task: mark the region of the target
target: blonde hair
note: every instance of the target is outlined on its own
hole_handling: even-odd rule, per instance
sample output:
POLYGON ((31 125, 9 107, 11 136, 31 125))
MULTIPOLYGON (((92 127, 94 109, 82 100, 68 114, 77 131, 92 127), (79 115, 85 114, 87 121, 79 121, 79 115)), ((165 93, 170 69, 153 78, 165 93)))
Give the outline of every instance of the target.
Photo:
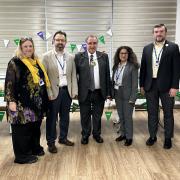
POLYGON ((22 44, 26 42, 26 41, 30 41, 32 43, 34 51, 31 58, 33 59, 37 59, 38 57, 35 53, 35 49, 33 39, 32 38, 24 37, 25 38, 21 38, 18 45, 17 49, 15 51, 15 56, 16 56, 21 59, 25 57, 24 56, 22 50, 22 44))

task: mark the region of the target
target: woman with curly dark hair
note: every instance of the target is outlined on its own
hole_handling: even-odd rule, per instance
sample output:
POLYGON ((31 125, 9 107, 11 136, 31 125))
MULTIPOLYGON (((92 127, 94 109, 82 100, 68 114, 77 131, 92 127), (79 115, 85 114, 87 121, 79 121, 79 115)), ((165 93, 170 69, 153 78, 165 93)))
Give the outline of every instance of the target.
POLYGON ((118 113, 120 121, 120 135, 116 140, 116 141, 120 141, 125 140, 125 141, 124 145, 127 146, 131 145, 133 140, 133 125, 132 114, 136 99, 136 95, 138 87, 138 70, 139 66, 137 60, 137 58, 131 47, 126 46, 122 46, 117 49, 114 58, 113 73, 112 77, 113 87, 113 93, 115 100, 118 113))

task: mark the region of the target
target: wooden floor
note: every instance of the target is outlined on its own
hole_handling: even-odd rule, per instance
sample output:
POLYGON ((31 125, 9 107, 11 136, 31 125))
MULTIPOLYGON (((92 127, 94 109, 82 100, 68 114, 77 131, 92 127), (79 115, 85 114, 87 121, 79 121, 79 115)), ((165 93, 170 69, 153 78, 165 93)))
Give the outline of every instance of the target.
MULTIPOLYGON (((136 111, 134 119, 134 140, 133 145, 129 147, 125 147, 122 142, 118 143, 114 140, 117 136, 116 129, 113 125, 112 120, 109 124, 105 119, 105 115, 103 115, 102 126, 102 135, 104 139, 104 144, 98 144, 90 137, 89 145, 80 145, 81 133, 79 112, 71 114, 71 119, 69 133, 69 138, 75 142, 75 147, 68 147, 57 144, 58 150, 58 154, 50 154, 47 150, 45 135, 45 121, 42 126, 42 144, 45 149, 45 156, 39 158, 38 162, 30 165, 21 165, 13 163, 14 157, 12 148, 11 137, 8 131, 9 127, 5 120, 0 123, 0 180, 15 180, 19 179, 24 180, 94 180, 130 180, 128 179, 137 180, 150 180, 154 179, 161 180, 176 180, 180 179, 180 110, 175 110, 175 134, 173 142, 173 148, 169 150, 162 149, 164 138, 163 133, 163 129, 159 127, 158 139, 157 143, 152 147, 146 147, 145 142, 148 136, 147 125, 147 115, 145 111, 136 111)), ((111 119, 115 118, 115 114, 114 111, 111 119)))

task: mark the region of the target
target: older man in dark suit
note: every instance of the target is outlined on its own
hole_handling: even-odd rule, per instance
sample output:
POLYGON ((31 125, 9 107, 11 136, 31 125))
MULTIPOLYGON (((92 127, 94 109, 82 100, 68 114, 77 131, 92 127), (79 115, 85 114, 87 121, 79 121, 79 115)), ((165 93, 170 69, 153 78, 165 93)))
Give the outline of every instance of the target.
POLYGON ((104 53, 97 51, 98 40, 96 36, 91 35, 86 38, 87 47, 87 51, 76 54, 75 59, 76 68, 78 80, 78 96, 80 108, 81 121, 82 131, 82 135, 81 144, 88 144, 88 140, 91 133, 91 114, 92 116, 92 121, 93 129, 92 134, 97 143, 103 143, 103 138, 99 135, 101 135, 101 118, 103 111, 105 99, 110 97, 110 77, 109 62, 108 55, 104 53))
POLYGON ((142 56, 140 74, 140 84, 142 95, 145 91, 147 101, 148 111, 148 125, 150 136, 148 140, 146 141, 146 145, 150 146, 154 144, 157 140, 156 136, 158 128, 158 117, 159 97, 161 101, 164 114, 164 123, 165 135, 164 148, 169 150, 172 146, 171 138, 173 137, 174 123, 173 111, 174 103, 174 98, 179 87, 179 83, 180 71, 179 72, 180 64, 180 60, 179 47, 175 44, 166 40, 166 36, 167 30, 166 26, 163 24, 159 24, 154 26, 153 30, 154 42, 144 47, 142 56))

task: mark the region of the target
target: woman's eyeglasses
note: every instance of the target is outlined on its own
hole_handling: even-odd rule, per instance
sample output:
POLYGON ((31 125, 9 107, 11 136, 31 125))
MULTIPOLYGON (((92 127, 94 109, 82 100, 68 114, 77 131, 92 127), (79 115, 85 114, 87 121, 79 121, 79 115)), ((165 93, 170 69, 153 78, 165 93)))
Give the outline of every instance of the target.
POLYGON ((120 55, 128 55, 128 53, 120 53, 120 55))

